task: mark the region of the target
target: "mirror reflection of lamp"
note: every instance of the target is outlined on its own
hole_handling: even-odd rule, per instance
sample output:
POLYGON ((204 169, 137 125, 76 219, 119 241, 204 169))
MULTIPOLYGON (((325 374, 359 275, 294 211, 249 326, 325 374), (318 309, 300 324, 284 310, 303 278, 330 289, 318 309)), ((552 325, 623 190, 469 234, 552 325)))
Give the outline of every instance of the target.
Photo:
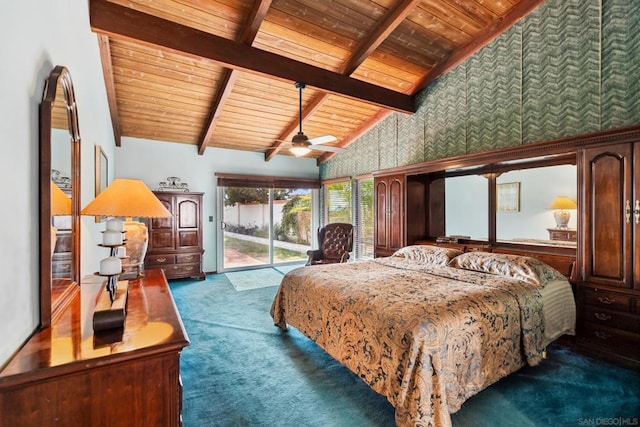
POLYGON ((567 196, 557 196, 546 209, 555 209, 554 216, 556 223, 556 228, 561 229, 566 229, 570 218, 570 214, 569 210, 577 209, 577 203, 567 196))
MULTIPOLYGON (((62 191, 58 185, 51 181, 51 216, 58 216, 71 215, 72 208, 71 207, 71 199, 62 191)), ((51 252, 54 253, 57 240, 57 229, 52 223, 51 244, 51 252)))
POLYGON ((82 215, 104 216, 126 218, 124 222, 126 256, 130 259, 128 263, 123 263, 122 268, 129 278, 134 278, 140 276, 148 245, 148 230, 144 223, 132 220, 132 218, 170 218, 172 215, 146 185, 141 180, 120 178, 115 180, 91 202, 81 210, 82 215))

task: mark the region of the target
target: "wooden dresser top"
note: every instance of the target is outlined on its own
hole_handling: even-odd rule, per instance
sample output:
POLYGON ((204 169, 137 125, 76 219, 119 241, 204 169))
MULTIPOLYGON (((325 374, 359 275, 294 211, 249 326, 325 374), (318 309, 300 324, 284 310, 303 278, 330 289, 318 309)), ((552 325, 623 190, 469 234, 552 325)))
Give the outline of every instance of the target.
POLYGON ((102 365, 116 363, 135 357, 137 358, 173 350, 178 352, 190 343, 176 307, 163 271, 159 269, 144 270, 144 276, 139 279, 129 281, 129 290, 125 325, 123 329, 94 333, 92 325, 93 314, 98 294, 104 287, 104 283, 97 281, 82 284, 80 291, 50 328, 37 331, 11 359, 0 373, 0 389, 25 382, 92 368, 102 365))

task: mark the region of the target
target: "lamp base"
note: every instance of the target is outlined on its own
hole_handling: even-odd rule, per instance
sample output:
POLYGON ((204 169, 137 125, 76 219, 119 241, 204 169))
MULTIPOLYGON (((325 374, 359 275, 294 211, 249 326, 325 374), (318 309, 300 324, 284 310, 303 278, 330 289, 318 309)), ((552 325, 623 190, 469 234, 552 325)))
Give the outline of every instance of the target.
POLYGON ((93 326, 94 332, 119 328, 123 328, 124 326, 126 311, 126 305, 128 293, 129 280, 122 280, 117 282, 117 287, 115 297, 112 304, 109 292, 105 287, 101 292, 98 298, 93 316, 93 326))
POLYGON ((126 240, 125 245, 126 249, 126 253, 129 259, 125 266, 126 278, 135 278, 140 277, 148 246, 148 231, 146 226, 144 223, 127 219, 124 224, 124 226, 126 233, 126 240))
POLYGON ((556 228, 561 229, 566 229, 568 228, 568 224, 570 217, 570 213, 567 211, 562 210, 558 210, 554 212, 554 217, 556 221, 556 228))

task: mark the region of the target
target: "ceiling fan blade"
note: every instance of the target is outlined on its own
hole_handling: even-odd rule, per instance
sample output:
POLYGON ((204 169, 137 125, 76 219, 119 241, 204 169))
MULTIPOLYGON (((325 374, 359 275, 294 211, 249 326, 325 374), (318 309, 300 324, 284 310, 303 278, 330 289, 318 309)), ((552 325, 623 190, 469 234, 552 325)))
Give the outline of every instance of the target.
POLYGON ((337 141, 337 137, 336 137, 332 135, 323 135, 325 136, 320 136, 312 138, 309 139, 308 142, 313 145, 322 144, 329 142, 337 141))
POLYGON ((308 147, 311 148, 309 149, 316 151, 322 151, 338 153, 343 151, 345 149, 341 147, 330 146, 318 145, 312 145, 308 147))

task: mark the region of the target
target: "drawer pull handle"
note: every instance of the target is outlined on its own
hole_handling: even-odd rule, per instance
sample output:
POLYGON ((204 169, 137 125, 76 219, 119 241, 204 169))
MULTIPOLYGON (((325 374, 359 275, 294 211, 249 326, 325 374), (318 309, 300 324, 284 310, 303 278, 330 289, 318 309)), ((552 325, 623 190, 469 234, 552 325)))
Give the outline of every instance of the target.
POLYGON ((606 297, 599 297, 598 300, 600 302, 603 304, 609 305, 614 303, 616 301, 611 299, 610 299, 606 297))
POLYGON ((627 200, 625 204, 625 216, 627 225, 629 223, 630 223, 631 214, 632 210, 631 208, 631 204, 630 200, 627 200))
POLYGON ((66 264, 59 267, 61 268, 58 268, 62 271, 69 271, 71 267, 71 265, 70 264, 66 264))
POLYGON ((636 224, 640 224, 640 200, 637 199, 635 202, 635 211, 634 209, 635 222, 636 224))
POLYGON ((185 270, 189 271, 193 270, 193 266, 189 266, 185 267, 185 270))
POLYGON ((157 258, 156 261, 160 263, 164 263, 166 260, 166 258, 157 258))
POLYGON ((193 255, 190 255, 184 258, 188 261, 190 261, 194 258, 193 255))
POLYGON ((599 313, 597 312, 594 314, 597 319, 603 321, 607 321, 611 319, 611 316, 603 313, 599 313))
POLYGON ((595 331, 594 334, 597 338, 601 339, 606 340, 612 337, 608 334, 600 331, 595 331))

